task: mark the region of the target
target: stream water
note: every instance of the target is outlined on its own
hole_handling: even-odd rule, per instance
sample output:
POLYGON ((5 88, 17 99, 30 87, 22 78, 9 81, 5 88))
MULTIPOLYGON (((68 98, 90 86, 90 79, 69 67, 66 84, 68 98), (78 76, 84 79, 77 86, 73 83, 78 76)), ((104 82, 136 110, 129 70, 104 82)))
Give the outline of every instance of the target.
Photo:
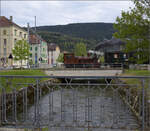
POLYGON ((47 94, 40 99, 38 108, 35 108, 35 105, 31 106, 28 110, 28 122, 31 124, 35 124, 35 121, 39 121, 36 123, 42 127, 49 127, 49 131, 87 131, 85 130, 100 131, 134 131, 139 128, 139 126, 135 118, 130 110, 123 102, 120 98, 117 92, 115 93, 114 94, 114 90, 110 88, 106 88, 105 90, 101 90, 101 88, 94 87, 92 88, 87 88, 83 87, 83 88, 62 89, 62 88, 55 90, 51 93, 47 94), (37 118, 35 112, 38 112, 38 116, 37 118))

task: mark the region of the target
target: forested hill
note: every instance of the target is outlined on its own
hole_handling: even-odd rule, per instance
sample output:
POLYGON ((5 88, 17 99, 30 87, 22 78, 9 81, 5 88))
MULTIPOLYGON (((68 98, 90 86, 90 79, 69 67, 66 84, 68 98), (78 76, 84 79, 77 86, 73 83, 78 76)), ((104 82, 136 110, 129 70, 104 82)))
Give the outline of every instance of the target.
POLYGON ((113 24, 111 23, 77 23, 73 24, 64 25, 48 26, 43 26, 37 27, 37 30, 40 31, 52 32, 59 33, 67 35, 74 37, 82 38, 84 39, 98 41, 96 42, 101 41, 105 39, 111 39, 112 37, 113 32, 114 34, 113 24))

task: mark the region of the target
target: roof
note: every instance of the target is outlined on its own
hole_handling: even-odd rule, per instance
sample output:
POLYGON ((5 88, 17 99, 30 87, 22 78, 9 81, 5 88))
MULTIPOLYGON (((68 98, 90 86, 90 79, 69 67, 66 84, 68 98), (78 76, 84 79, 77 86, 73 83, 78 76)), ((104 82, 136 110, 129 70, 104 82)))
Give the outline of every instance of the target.
POLYGON ((35 35, 30 35, 29 38, 29 43, 32 44, 40 44, 40 39, 35 35))
POLYGON ((4 16, 0 16, 0 27, 4 27, 15 26, 25 31, 27 31, 21 27, 10 20, 4 16))
POLYGON ((55 51, 56 49, 56 47, 58 47, 55 43, 52 43, 48 44, 48 51, 55 51))
POLYGON ((98 43, 98 44, 95 48, 95 50, 99 50, 103 48, 108 47, 110 48, 114 46, 115 45, 123 45, 127 44, 123 41, 119 39, 113 38, 110 40, 106 40, 102 42, 98 43))

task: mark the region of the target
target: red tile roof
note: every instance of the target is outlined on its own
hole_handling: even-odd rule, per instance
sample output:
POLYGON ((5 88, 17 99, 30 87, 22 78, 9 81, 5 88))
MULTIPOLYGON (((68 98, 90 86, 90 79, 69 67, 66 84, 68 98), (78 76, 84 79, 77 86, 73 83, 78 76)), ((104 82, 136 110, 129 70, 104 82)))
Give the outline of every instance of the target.
POLYGON ((32 44, 40 44, 40 39, 35 35, 30 35, 29 38, 29 43, 32 44))
POLYGON ((10 20, 4 16, 0 16, 0 27, 7 27, 12 26, 16 26, 24 30, 24 29, 10 20))

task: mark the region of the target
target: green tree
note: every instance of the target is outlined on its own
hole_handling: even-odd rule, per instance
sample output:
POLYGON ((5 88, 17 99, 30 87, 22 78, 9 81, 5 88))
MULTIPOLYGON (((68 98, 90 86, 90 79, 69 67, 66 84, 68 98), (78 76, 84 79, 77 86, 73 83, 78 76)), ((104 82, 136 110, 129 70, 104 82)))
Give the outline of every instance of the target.
POLYGON ((62 53, 60 53, 56 61, 59 62, 63 63, 64 61, 64 54, 62 53))
POLYGON ((24 40, 21 40, 17 41, 15 45, 13 50, 12 51, 14 58, 14 60, 19 61, 21 62, 21 66, 22 68, 22 64, 23 60, 28 60, 30 54, 29 49, 29 44, 24 40))
POLYGON ((78 43, 75 45, 74 54, 75 52, 75 56, 87 56, 87 54, 86 45, 83 43, 78 43))
POLYGON ((149 41, 150 33, 149 35, 150 27, 150 5, 149 0, 133 0, 135 7, 129 9, 131 10, 126 12, 122 11, 121 17, 117 17, 116 19, 116 23, 114 24, 114 28, 118 31, 114 33, 114 37, 119 38, 127 43, 125 49, 126 52, 133 52, 134 54, 132 58, 129 59, 138 63, 143 63, 148 61, 149 57, 149 41))

